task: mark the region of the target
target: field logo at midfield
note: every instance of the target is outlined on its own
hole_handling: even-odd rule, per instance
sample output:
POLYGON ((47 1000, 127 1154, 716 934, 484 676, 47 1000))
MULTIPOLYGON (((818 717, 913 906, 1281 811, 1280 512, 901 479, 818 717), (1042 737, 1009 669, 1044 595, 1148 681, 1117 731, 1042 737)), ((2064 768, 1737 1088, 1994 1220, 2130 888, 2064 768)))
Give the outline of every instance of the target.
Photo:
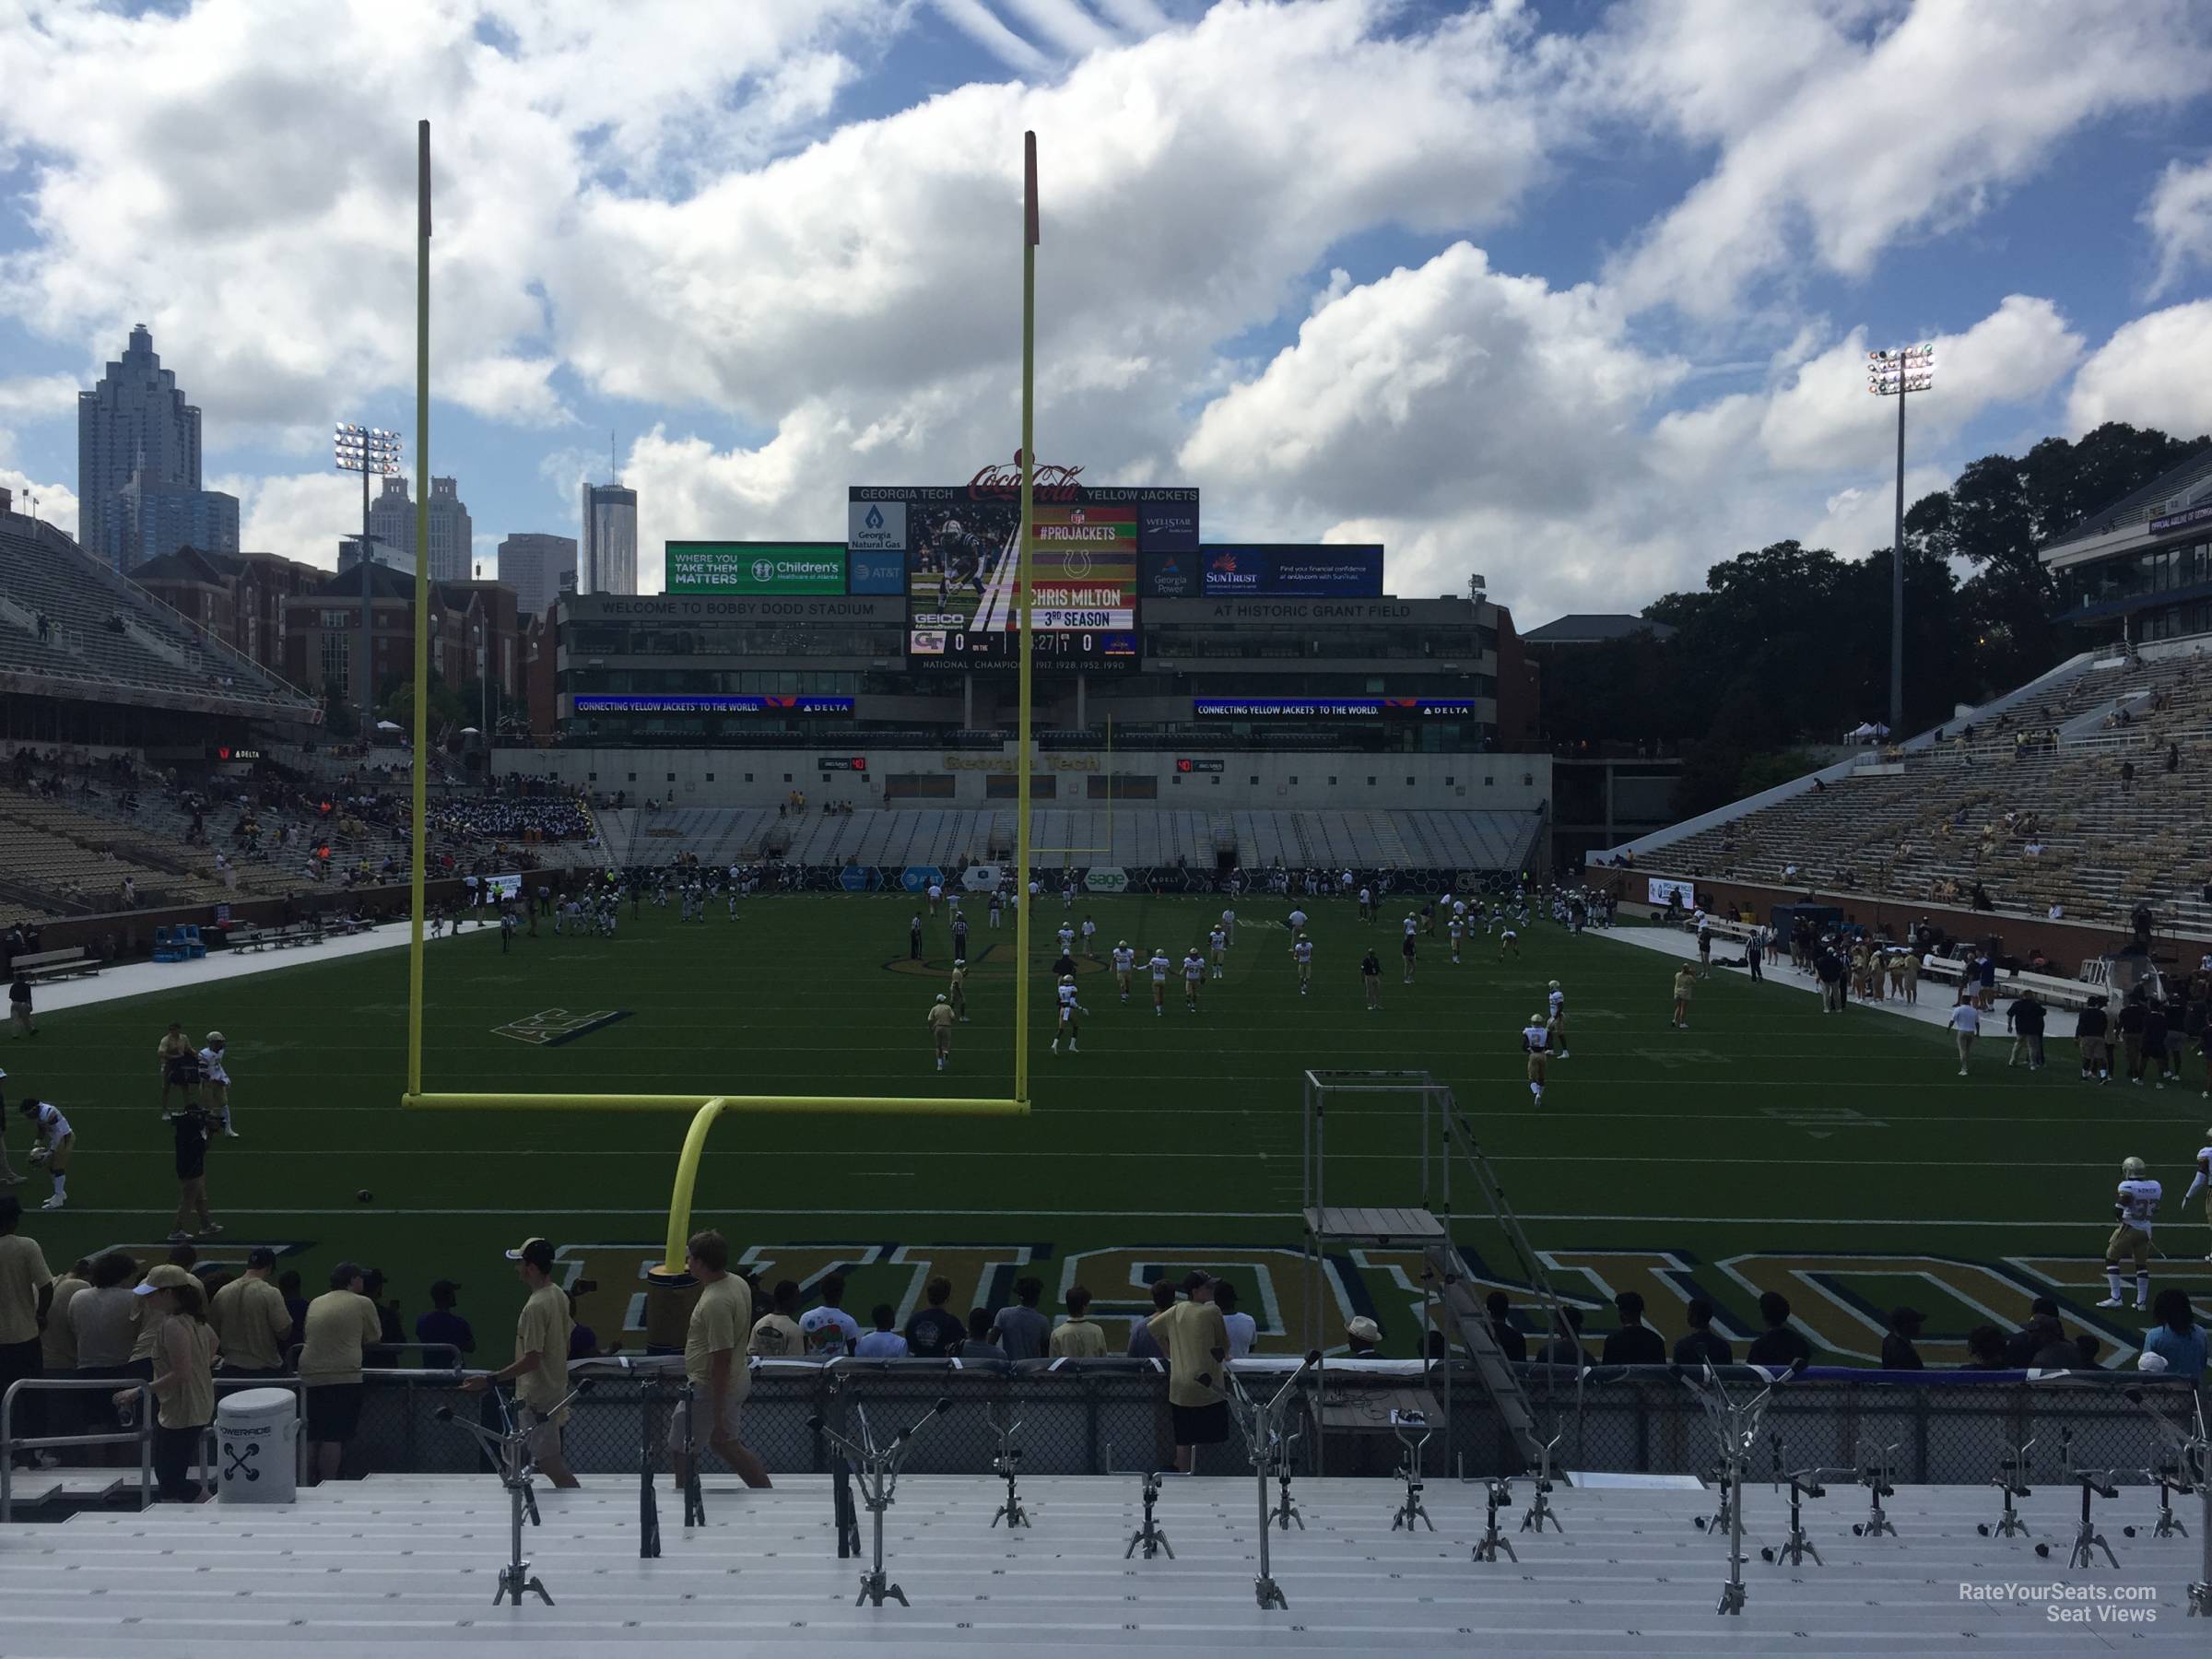
POLYGON ((552 1008, 493 1028, 494 1034, 538 1046, 560 1046, 629 1017, 630 1011, 611 1009, 575 1013, 562 1008, 552 1008))

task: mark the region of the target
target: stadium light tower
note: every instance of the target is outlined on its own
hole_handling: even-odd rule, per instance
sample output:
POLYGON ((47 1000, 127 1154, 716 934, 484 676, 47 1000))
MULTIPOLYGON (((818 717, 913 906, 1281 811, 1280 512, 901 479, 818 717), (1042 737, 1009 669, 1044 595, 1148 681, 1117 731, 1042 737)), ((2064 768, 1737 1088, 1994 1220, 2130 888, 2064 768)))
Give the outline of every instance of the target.
POLYGON ((397 475, 401 470, 401 435, 395 431, 350 424, 338 424, 334 430, 334 458, 337 469, 360 473, 362 487, 362 523, 360 549, 361 592, 361 645, 359 694, 363 735, 373 730, 372 582, 370 524, 371 502, 370 483, 372 476, 397 475))
POLYGON ((1898 349, 1871 351, 1868 359, 1868 390, 1872 394, 1897 398, 1898 427, 1893 556, 1889 724, 1891 741, 1900 739, 1904 730, 1903 681, 1904 596, 1905 590, 1903 536, 1904 503, 1905 412, 1907 394, 1932 390, 1936 366, 1935 347, 1925 343, 1898 349))

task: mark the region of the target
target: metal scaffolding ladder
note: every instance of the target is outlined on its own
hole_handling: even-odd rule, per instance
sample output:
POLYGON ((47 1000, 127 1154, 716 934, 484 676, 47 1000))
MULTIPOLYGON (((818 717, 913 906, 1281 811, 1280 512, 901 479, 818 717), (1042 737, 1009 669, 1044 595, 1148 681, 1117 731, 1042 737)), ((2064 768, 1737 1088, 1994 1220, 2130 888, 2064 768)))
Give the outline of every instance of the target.
MULTIPOLYGON (((1542 1440, 1524 1385, 1492 1337, 1486 1310, 1475 1288, 1475 1277, 1453 1240, 1452 1169, 1463 1161, 1472 1173, 1485 1207, 1505 1236, 1520 1274, 1546 1309, 1547 1332, 1559 1329, 1559 1302, 1541 1259, 1530 1245, 1502 1187, 1450 1089, 1424 1071, 1308 1071, 1304 1075, 1303 1218, 1306 1241, 1307 1329, 1320 1331, 1324 1258, 1331 1244, 1420 1251, 1424 1260, 1423 1289, 1430 1324, 1440 1310, 1448 1321, 1517 1452, 1532 1465, 1540 1455, 1542 1440), (1331 1100, 1348 1095, 1410 1097, 1418 1104, 1421 1202, 1414 1208, 1331 1206, 1326 1196, 1326 1130, 1331 1100)), ((1452 1343, 1446 1343, 1442 1382, 1447 1425, 1452 1387, 1452 1343)))

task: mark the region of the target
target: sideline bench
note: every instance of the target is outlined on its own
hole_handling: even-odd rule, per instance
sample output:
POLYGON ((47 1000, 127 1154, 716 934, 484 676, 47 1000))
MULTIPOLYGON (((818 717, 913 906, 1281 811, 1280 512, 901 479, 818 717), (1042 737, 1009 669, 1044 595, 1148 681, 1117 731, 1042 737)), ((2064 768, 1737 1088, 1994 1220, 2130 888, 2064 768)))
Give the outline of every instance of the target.
POLYGON ((264 948, 281 948, 322 943, 324 935, 323 929, 313 923, 300 922, 272 927, 245 927, 235 930, 227 935, 229 947, 237 950, 256 950, 264 948))
POLYGON ((11 959, 10 967, 13 971, 20 972, 34 982, 81 976, 96 976, 100 971, 100 963, 81 946, 18 955, 11 959))

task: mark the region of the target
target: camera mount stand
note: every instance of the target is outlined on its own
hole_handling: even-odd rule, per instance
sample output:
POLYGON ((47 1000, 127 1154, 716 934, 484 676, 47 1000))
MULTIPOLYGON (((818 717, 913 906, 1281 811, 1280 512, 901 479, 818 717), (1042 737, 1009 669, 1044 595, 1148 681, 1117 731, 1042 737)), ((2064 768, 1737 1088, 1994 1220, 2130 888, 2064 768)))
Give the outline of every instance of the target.
MULTIPOLYGON (((864 1406, 854 1406, 857 1436, 851 1436, 827 1426, 818 1414, 809 1419, 809 1427, 825 1438, 851 1468, 853 1478, 858 1483, 863 1505, 870 1512, 873 1523, 873 1563, 862 1575, 854 1606, 869 1602, 879 1609, 887 1599, 896 1599, 902 1606, 911 1606, 901 1587, 888 1581, 884 1557, 884 1514, 893 1503, 897 1478, 920 1430, 953 1405, 950 1397, 940 1397, 923 1417, 900 1430, 887 1442, 879 1444, 874 1437, 864 1406)), ((841 1554, 845 1540, 841 1518, 840 1525, 841 1554)))

